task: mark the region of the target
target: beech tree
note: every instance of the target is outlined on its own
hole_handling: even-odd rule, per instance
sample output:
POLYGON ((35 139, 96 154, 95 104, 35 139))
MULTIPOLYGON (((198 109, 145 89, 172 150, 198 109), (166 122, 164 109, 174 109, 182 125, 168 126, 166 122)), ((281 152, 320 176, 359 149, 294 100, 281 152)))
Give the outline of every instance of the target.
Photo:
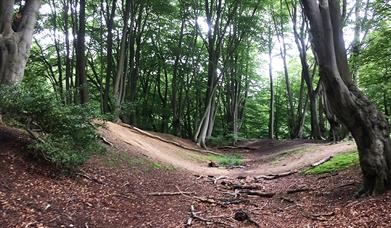
POLYGON ((329 101, 332 109, 335 114, 349 130, 354 138, 358 147, 360 164, 363 174, 363 186, 357 193, 358 197, 365 194, 376 194, 384 191, 391 186, 391 151, 389 126, 384 116, 355 85, 348 66, 345 45, 342 30, 342 20, 339 0, 301 0, 306 15, 310 23, 313 44, 319 64, 320 75, 329 101))
POLYGON ((0 84, 14 85, 20 83, 23 77, 26 65, 30 52, 32 42, 34 26, 36 21, 37 14, 41 4, 41 0, 27 0, 25 3, 16 14, 14 12, 15 0, 2 0, 0 3, 0 84))

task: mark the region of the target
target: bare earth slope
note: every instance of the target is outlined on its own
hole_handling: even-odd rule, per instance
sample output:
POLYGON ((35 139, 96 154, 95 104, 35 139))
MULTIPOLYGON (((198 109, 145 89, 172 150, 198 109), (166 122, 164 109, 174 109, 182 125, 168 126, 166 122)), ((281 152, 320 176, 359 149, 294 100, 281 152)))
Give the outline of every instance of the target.
MULTIPOLYGON (((181 169, 185 169, 191 172, 200 174, 227 175, 256 175, 278 173, 302 168, 310 165, 326 157, 339 153, 354 150, 356 146, 351 142, 345 142, 333 145, 322 143, 315 143, 308 141, 298 141, 291 146, 287 148, 280 145, 281 149, 276 151, 271 147, 267 147, 260 151, 258 150, 252 151, 234 150, 227 151, 231 153, 234 152, 243 154, 248 166, 242 169, 227 170, 220 168, 207 168, 208 154, 182 148, 166 142, 141 134, 137 131, 128 127, 118 124, 110 122, 106 122, 101 132, 104 137, 112 141, 121 141, 126 143, 129 150, 136 152, 141 153, 154 160, 168 164, 181 169)), ((170 140, 174 141, 181 144, 184 144, 182 140, 171 136, 170 140)), ((262 145, 257 145, 253 143, 246 146, 257 148, 262 148, 262 145)), ((264 144, 277 143, 272 141, 265 141, 259 140, 264 144)), ((293 142, 287 141, 284 143, 289 146, 293 142)), ((189 146, 189 141, 185 143, 189 146)))
POLYGON ((48 227, 75 227, 79 228, 98 227, 106 228, 151 227, 184 227, 189 218, 189 211, 192 206, 197 211, 197 215, 210 221, 209 225, 199 219, 192 220, 192 227, 256 227, 254 223, 237 221, 233 219, 236 212, 244 211, 261 227, 391 227, 391 193, 354 200, 353 195, 359 186, 361 178, 359 166, 337 173, 318 176, 304 176, 296 174, 272 180, 256 180, 249 176, 243 179, 231 177, 217 181, 212 181, 217 177, 195 176, 187 170, 168 170, 162 167, 151 167, 142 153, 137 152, 137 147, 129 145, 121 139, 111 139, 114 147, 109 147, 107 154, 94 157, 77 172, 84 175, 66 175, 47 164, 32 157, 33 152, 27 148, 29 141, 23 132, 0 126, 0 227, 21 227, 25 228, 48 227), (261 191, 276 193, 272 198, 266 198, 239 194, 235 199, 233 189, 227 188, 227 183, 258 186, 261 191), (194 192, 193 197, 181 195, 163 196, 150 196, 151 192, 174 192, 179 190, 190 192, 194 192), (224 205, 213 203, 213 199, 217 202, 231 202, 234 204, 224 205), (291 189, 302 189, 303 191, 288 193, 291 189))

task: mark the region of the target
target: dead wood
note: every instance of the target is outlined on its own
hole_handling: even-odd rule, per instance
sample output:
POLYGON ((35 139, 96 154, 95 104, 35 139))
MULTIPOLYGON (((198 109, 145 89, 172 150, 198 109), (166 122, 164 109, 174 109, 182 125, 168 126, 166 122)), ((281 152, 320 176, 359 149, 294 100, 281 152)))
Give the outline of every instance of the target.
POLYGON ((104 183, 96 178, 94 177, 88 176, 87 174, 80 172, 74 174, 76 174, 76 175, 84 178, 97 183, 105 185, 104 184, 104 183))
POLYGON ((221 200, 222 204, 226 205, 241 204, 243 203, 246 204, 251 202, 247 199, 242 199, 232 198, 228 198, 230 199, 225 199, 221 200))
POLYGON ((220 176, 214 179, 214 184, 217 184, 218 181, 223 179, 227 179, 229 177, 225 176, 220 176))
POLYGON ((193 198, 201 202, 206 203, 219 205, 223 207, 227 206, 223 203, 215 199, 206 197, 193 196, 193 198))
POLYGON ((244 185, 236 184, 229 187, 232 189, 241 189, 256 190, 262 190, 263 188, 263 186, 255 185, 244 185))
POLYGON ((189 227, 192 226, 192 222, 195 220, 198 220, 206 223, 207 225, 218 224, 229 227, 233 227, 232 226, 223 222, 218 221, 214 221, 210 218, 225 218, 228 216, 213 216, 209 218, 199 216, 200 212, 197 212, 195 209, 194 205, 191 205, 189 215, 190 213, 190 215, 185 225, 185 227, 189 227))
POLYGON ((123 198, 130 199, 134 199, 134 197, 128 195, 122 194, 112 194, 110 195, 123 198))
POLYGON ((330 160, 333 156, 329 156, 325 158, 324 158, 317 162, 311 165, 313 167, 319 166, 320 165, 330 160))
POLYGON ((256 179, 260 179, 271 180, 279 178, 284 177, 291 175, 298 172, 296 171, 298 170, 292 170, 290 171, 289 171, 277 174, 263 175, 261 175, 254 178, 256 179))
POLYGON ((282 196, 281 199, 283 201, 289 202, 290 203, 294 203, 295 201, 293 199, 286 197, 282 196))
POLYGON ((168 196, 183 195, 191 195, 196 193, 194 192, 184 192, 181 191, 177 192, 152 192, 147 195, 152 196, 168 196))
POLYGON ((222 156, 222 154, 218 153, 213 151, 200 149, 188 147, 183 145, 179 143, 168 140, 165 139, 159 136, 155 135, 152 134, 135 127, 127 124, 121 123, 118 124, 120 125, 127 128, 128 128, 146 136, 171 144, 184 149, 197 152, 203 153, 207 153, 215 155, 222 156))
POLYGON ((249 195, 254 195, 267 198, 271 198, 277 193, 272 192, 268 192, 252 190, 244 189, 239 191, 241 192, 239 193, 243 193, 249 195))
POLYGON ((313 190, 313 189, 305 187, 301 187, 303 188, 299 188, 289 189, 287 190, 287 194, 292 194, 302 192, 307 192, 313 190))
POLYGON ((358 184, 356 182, 352 182, 350 183, 349 183, 337 186, 336 188, 341 188, 349 186, 352 186, 358 184))
POLYGON ((322 213, 317 213, 311 214, 311 216, 316 217, 321 217, 330 216, 334 216, 335 214, 335 213, 333 210, 332 212, 322 213))

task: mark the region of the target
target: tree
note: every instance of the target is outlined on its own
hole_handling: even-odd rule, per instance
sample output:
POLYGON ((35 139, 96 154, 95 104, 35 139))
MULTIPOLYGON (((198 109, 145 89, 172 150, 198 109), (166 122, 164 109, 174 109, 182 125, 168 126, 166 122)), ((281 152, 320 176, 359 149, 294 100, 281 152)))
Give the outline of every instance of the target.
POLYGON ((80 104, 84 104, 88 102, 88 91, 86 75, 86 56, 85 51, 86 47, 85 42, 85 31, 86 15, 85 17, 86 9, 86 4, 85 0, 80 0, 79 23, 77 39, 76 56, 76 76, 78 84, 79 90, 79 98, 80 104))
POLYGON ((313 44, 319 64, 320 76, 326 91, 327 97, 333 111, 336 115, 349 130, 354 138, 358 147, 360 164, 363 174, 363 186, 356 195, 373 194, 381 193, 391 186, 391 147, 389 126, 384 116, 355 85, 348 65, 342 30, 342 20, 339 0, 321 0, 317 1, 309 0, 301 0, 306 15, 310 23, 313 44))
POLYGON ((30 52, 32 42, 34 26, 35 26, 36 18, 41 4, 41 0, 28 0, 14 16, 15 0, 2 0, 0 3, 0 84, 5 84, 12 85, 20 83, 23 77, 26 65, 30 52))

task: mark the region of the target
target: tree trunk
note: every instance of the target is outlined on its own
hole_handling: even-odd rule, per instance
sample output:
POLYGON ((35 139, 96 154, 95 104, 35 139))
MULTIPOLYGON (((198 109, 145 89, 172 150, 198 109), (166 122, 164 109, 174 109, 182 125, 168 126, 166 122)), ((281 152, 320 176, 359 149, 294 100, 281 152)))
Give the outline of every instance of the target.
POLYGON ((85 104, 87 103, 89 98, 88 95, 88 89, 86 73, 86 59, 85 48, 86 50, 85 41, 85 31, 86 15, 85 17, 86 4, 85 0, 80 0, 79 23, 78 33, 77 37, 76 60, 77 60, 76 65, 76 73, 78 84, 79 94, 79 98, 80 104, 85 104))
POLYGON ((41 4, 41 0, 31 0, 26 2, 21 12, 22 16, 18 25, 15 31, 12 27, 13 23, 14 4, 14 0, 2 0, 0 4, 0 84, 13 85, 20 83, 22 81, 26 65, 30 52, 32 42, 34 26, 35 24, 37 15, 41 4))
POLYGON ((269 137, 270 139, 274 139, 275 135, 275 98, 273 80, 272 61, 272 33, 270 26, 269 29, 269 39, 268 43, 269 51, 269 70, 270 90, 270 95, 269 114, 269 120, 268 131, 269 137))
POLYGON ((319 62, 321 79, 325 85, 326 93, 332 109, 336 115, 350 131, 356 142, 358 148, 360 164, 363 174, 363 188, 357 193, 359 197, 364 194, 375 194, 380 193, 391 186, 391 147, 389 133, 390 133, 388 124, 384 116, 365 96, 354 84, 348 67, 342 32, 340 7, 338 0, 319 0, 319 2, 311 0, 302 0, 306 15, 310 22, 314 48, 319 62))
POLYGON ((111 83, 113 76, 112 74, 113 70, 113 36, 114 18, 116 10, 116 4, 117 0, 113 0, 112 3, 111 10, 107 5, 107 12, 106 12, 108 20, 107 21, 107 49, 106 70, 105 83, 105 87, 103 99, 103 113, 107 113, 113 110, 110 109, 110 91, 111 83))

